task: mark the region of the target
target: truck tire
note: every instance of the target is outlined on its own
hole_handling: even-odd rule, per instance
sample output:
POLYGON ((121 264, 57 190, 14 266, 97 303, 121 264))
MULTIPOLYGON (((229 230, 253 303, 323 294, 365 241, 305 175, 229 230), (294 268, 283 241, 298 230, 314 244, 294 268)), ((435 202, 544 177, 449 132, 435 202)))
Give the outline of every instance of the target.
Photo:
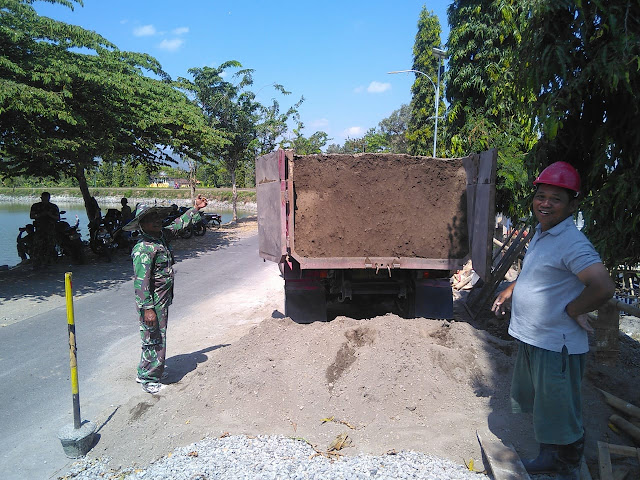
POLYGON ((285 315, 297 323, 307 324, 317 321, 327 321, 327 304, 324 284, 316 280, 302 279, 285 279, 285 315))

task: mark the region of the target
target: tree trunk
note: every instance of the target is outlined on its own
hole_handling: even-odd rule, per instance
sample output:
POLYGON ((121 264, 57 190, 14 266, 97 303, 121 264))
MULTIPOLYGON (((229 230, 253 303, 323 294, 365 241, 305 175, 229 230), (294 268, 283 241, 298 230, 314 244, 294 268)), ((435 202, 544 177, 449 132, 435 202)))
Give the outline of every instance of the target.
POLYGON ((196 191, 196 171, 197 167, 195 161, 188 161, 189 167, 189 180, 191 199, 191 206, 195 205, 196 191))
POLYGON ((85 169, 80 165, 76 165, 75 177, 78 181, 80 190, 83 198, 85 209, 88 219, 94 218, 96 214, 95 205, 91 200, 91 196, 87 182, 85 174, 85 169))
POLYGON ((237 222, 237 195, 236 176, 235 171, 231 171, 232 193, 232 205, 233 213, 232 222, 235 223, 237 222))

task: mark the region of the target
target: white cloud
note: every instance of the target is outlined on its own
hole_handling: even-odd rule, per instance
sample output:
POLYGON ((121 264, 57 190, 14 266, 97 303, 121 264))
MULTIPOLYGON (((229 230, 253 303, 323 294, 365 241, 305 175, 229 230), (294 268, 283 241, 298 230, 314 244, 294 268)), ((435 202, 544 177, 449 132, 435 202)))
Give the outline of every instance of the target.
POLYGON ((389 83, 385 83, 374 81, 372 81, 368 87, 367 90, 368 93, 381 93, 391 89, 391 84, 389 83))
POLYGON ((171 32, 176 35, 182 35, 187 33, 190 31, 189 27, 180 27, 175 29, 171 32))
POLYGON ((186 42, 182 39, 174 38, 176 39, 169 39, 171 40, 166 39, 161 42, 158 46, 160 48, 164 50, 171 51, 176 51, 186 42))
POLYGON ((329 125, 329 120, 325 118, 320 118, 322 119, 317 119, 310 122, 309 126, 313 128, 325 127, 329 125))
POLYGON ((354 93, 359 94, 363 92, 364 91, 364 87, 363 86, 359 86, 354 89, 354 93))
POLYGON ((140 37, 145 36, 152 36, 156 34, 156 30, 154 26, 152 25, 146 25, 138 27, 137 27, 133 30, 133 34, 136 36, 140 37))
POLYGON ((362 127, 356 126, 355 126, 347 128, 343 133, 345 137, 358 137, 362 135, 363 135, 364 130, 362 127))

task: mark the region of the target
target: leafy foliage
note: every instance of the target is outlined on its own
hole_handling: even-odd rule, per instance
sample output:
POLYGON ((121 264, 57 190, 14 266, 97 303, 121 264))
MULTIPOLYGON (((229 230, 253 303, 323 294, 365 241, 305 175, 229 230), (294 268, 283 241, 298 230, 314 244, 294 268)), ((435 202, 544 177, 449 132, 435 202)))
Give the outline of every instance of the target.
POLYGON ((640 194, 637 181, 640 176, 640 137, 637 133, 640 117, 640 2, 627 0, 596 1, 538 0, 525 2, 528 8, 523 12, 528 24, 520 48, 522 88, 540 92, 533 112, 540 122, 542 135, 527 165, 531 177, 550 163, 560 160, 573 164, 581 174, 584 194, 585 231, 610 267, 621 264, 634 265, 640 261, 640 194))
POLYGON ((403 104, 400 109, 396 110, 388 117, 380 121, 377 128, 372 128, 361 138, 347 138, 343 145, 331 144, 327 149, 327 153, 338 153, 351 154, 367 152, 371 152, 380 153, 384 152, 393 153, 408 153, 407 132, 410 114, 409 105, 403 104))
POLYGON ((518 91, 515 79, 519 53, 517 49, 524 23, 518 9, 521 2, 506 0, 457 0, 452 3, 447 12, 451 28, 447 46, 450 57, 446 91, 450 105, 447 117, 447 133, 451 156, 460 156, 493 148, 498 148, 497 209, 512 217, 526 216, 529 209, 526 200, 531 189, 524 163, 526 154, 537 140, 530 114, 526 107, 533 96, 518 91))
POLYGON ((409 148, 406 134, 408 129, 411 113, 410 107, 406 104, 402 104, 400 108, 392 112, 390 116, 380 121, 378 125, 379 131, 386 139, 388 151, 395 153, 408 153, 409 148))
MULTIPOLYGON (((256 94, 249 89, 253 84, 253 70, 243 68, 240 62, 232 60, 223 63, 218 68, 206 67, 189 69, 194 81, 183 78, 179 78, 180 86, 194 97, 194 102, 204 115, 210 127, 224 134, 227 141, 221 148, 212 149, 207 154, 207 159, 223 163, 231 178, 233 193, 233 220, 237 221, 237 195, 236 174, 239 169, 245 178, 257 154, 264 153, 273 150, 279 139, 286 130, 287 121, 297 116, 297 109, 303 98, 282 114, 278 102, 274 99, 269 107, 265 107, 256 100, 256 94), (227 70, 236 70, 232 76, 233 81, 224 80, 227 70)), ((271 85, 284 96, 290 94, 280 85, 275 83, 271 85)), ((243 183, 248 183, 244 177, 243 183)))
MULTIPOLYGON (((196 156, 222 141, 215 131, 207 127, 199 110, 179 91, 174 87, 155 59, 147 55, 120 51, 98 34, 78 27, 37 15, 29 0, 7 0, 0 11, 0 130, 0 174, 6 177, 29 175, 59 177, 63 175, 73 176, 77 179, 88 209, 90 197, 84 169, 94 167, 99 156, 105 161, 118 160, 125 157, 135 164, 144 164, 148 171, 172 160, 171 151, 196 156)), ((74 0, 50 0, 72 8, 74 0)))
POLYGON ((328 140, 328 133, 321 131, 316 131, 309 138, 303 136, 304 123, 299 122, 297 128, 293 129, 293 137, 282 142, 282 147, 285 148, 294 149, 297 154, 301 155, 318 154, 322 153, 322 149, 326 144, 328 140))

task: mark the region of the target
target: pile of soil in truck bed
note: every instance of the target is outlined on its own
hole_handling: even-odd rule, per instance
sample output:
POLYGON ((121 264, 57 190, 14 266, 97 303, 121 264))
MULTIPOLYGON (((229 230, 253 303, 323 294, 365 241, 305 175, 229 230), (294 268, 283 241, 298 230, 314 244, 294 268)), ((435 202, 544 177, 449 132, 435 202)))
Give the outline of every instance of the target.
POLYGON ((304 257, 415 257, 436 259, 463 258, 468 252, 468 241, 466 207, 466 175, 461 159, 442 159, 389 154, 325 155, 294 156, 293 182, 296 197, 294 250, 304 257))

